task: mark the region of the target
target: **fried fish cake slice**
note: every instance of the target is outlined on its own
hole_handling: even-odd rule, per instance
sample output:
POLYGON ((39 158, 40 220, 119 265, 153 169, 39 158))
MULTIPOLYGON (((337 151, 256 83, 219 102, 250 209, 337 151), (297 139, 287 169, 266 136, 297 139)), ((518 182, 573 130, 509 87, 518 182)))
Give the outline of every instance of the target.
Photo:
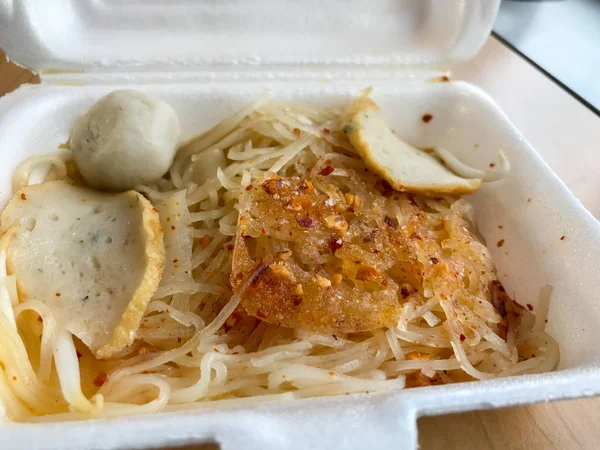
POLYGON ((108 358, 132 343, 147 304, 156 290, 162 276, 165 254, 162 229, 158 213, 144 197, 134 190, 114 195, 72 185, 62 180, 23 188, 10 200, 1 217, 2 250, 6 252, 9 269, 16 275, 19 295, 22 300, 36 299, 49 306, 59 323, 79 338, 100 358, 108 358))
POLYGON ((353 146, 362 157, 368 167, 387 181, 395 190, 429 194, 468 194, 477 191, 481 184, 481 179, 467 179, 456 175, 432 155, 409 145, 396 136, 384 119, 379 106, 367 96, 360 96, 351 103, 346 112, 344 130, 353 146))

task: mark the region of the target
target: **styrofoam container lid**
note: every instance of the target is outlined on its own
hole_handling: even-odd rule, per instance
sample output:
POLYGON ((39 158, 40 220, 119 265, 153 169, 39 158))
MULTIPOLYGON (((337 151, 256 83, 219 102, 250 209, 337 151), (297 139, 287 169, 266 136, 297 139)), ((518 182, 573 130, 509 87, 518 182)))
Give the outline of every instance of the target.
POLYGON ((466 0, 441 2, 432 0, 328 0, 231 1, 209 0, 140 0, 132 1, 110 0, 0 0, 0 41, 7 55, 18 63, 37 71, 48 69, 99 71, 139 71, 198 70, 224 66, 290 65, 299 66, 366 65, 416 67, 426 67, 445 70, 457 62, 471 58, 480 49, 490 32, 500 0, 466 0))
POLYGON ((317 105, 342 105, 371 83, 375 86, 374 97, 399 135, 416 146, 427 147, 443 144, 470 165, 485 168, 501 146, 514 168, 504 180, 484 186, 470 201, 475 206, 479 229, 488 242, 502 282, 521 303, 530 302, 537 314, 536 297, 541 287, 553 286, 547 328, 561 345, 561 364, 556 372, 452 385, 435 386, 383 394, 334 397, 250 406, 233 410, 213 409, 68 423, 26 424, 3 423, 0 416, 0 448, 153 448, 217 440, 223 449, 304 448, 344 448, 416 449, 416 416, 600 394, 600 354, 598 350, 600 311, 597 300, 600 289, 600 225, 572 196, 487 95, 466 83, 429 83, 397 79, 399 73, 411 71, 413 79, 474 56, 489 34, 500 0, 353 0, 345 1, 243 0, 0 0, 0 43, 12 59, 35 70, 51 69, 85 71, 77 76, 85 87, 51 83, 57 76, 44 73, 41 86, 26 86, 0 100, 0 205, 10 194, 10 177, 17 164, 29 156, 49 152, 58 143, 65 141, 78 117, 107 92, 127 85, 159 97, 173 106, 181 120, 184 136, 194 134, 260 95, 265 87, 284 100, 298 100, 317 105), (317 81, 325 72, 344 75, 326 84, 317 81), (420 119, 425 112, 436 118, 426 125, 420 119), (492 243, 506 240, 502 248, 492 243))

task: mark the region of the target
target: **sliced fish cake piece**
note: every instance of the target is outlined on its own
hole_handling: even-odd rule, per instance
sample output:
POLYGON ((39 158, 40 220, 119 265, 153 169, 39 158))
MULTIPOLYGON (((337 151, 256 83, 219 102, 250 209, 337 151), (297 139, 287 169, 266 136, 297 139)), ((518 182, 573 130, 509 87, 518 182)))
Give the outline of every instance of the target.
POLYGON ((481 185, 481 179, 466 179, 455 174, 432 155, 416 148, 399 139, 390 128, 383 117, 379 106, 367 96, 361 96, 352 102, 346 112, 344 129, 350 141, 370 169, 389 182, 395 190, 429 194, 467 194, 475 192, 481 185))
POLYGON ((165 257, 163 234, 158 212, 147 199, 133 190, 113 195, 71 185, 61 180, 26 187, 16 193, 5 209, 0 219, 1 247, 7 254, 8 267, 16 275, 19 295, 23 300, 32 298, 41 301, 50 307, 60 324, 80 339, 100 358, 108 358, 132 343, 147 305, 161 280, 165 257))

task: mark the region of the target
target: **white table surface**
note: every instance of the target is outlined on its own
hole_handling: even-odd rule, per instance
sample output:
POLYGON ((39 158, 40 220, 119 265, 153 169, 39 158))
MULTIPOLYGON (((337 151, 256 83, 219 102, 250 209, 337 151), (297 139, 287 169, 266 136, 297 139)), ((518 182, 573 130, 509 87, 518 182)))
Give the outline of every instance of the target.
POLYGON ((583 204, 596 218, 600 218, 600 117, 589 109, 530 64, 491 36, 475 59, 454 70, 451 78, 465 80, 479 86, 492 96, 511 120, 548 164, 583 204))

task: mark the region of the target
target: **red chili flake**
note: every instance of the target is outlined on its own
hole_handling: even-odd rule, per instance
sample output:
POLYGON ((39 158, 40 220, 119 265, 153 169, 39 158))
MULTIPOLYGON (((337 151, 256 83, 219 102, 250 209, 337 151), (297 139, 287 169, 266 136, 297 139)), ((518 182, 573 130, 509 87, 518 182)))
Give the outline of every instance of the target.
POLYGON ((93 383, 95 386, 100 387, 106 382, 108 377, 106 373, 105 372, 101 372, 94 378, 93 383))
POLYGON ((304 180, 300 186, 300 189, 303 190, 309 190, 309 191, 313 189, 313 186, 311 182, 307 180, 304 180))
POLYGON ((393 195, 395 191, 393 187, 391 186, 387 180, 381 179, 382 180, 378 180, 374 187, 385 197, 389 197, 393 195))
POLYGON ((249 185, 244 189, 247 191, 249 191, 253 189, 253 187, 251 184, 249 185))
POLYGON ((526 305, 528 310, 531 311, 533 310, 533 306, 531 304, 527 303, 526 305))
POLYGON ((220 352, 217 348, 213 348, 214 352, 220 353, 220 352))
POLYGON ((164 310, 166 311, 164 312, 169 313, 169 309, 168 308, 164 310))
POLYGON ((234 247, 232 244, 229 244, 227 247, 227 249, 229 252, 233 251, 234 247))
POLYGON ((159 210, 155 208, 153 208, 153 211, 157 213, 159 213, 159 210))
POLYGON ((240 272, 236 274, 236 278, 241 280, 242 278, 243 280, 244 276, 243 272, 240 272))
POLYGON ((325 167, 318 173, 323 176, 327 176, 331 174, 335 169, 329 165, 325 167))
POLYGON ((425 123, 429 123, 433 118, 433 115, 431 114, 424 114, 422 117, 422 121, 425 123))
POLYGON ((83 356, 79 351, 76 351, 77 359, 80 360, 83 356))
POLYGON ((298 218, 297 216, 296 220, 299 225, 304 228, 312 228, 316 226, 317 225, 317 221, 316 220, 309 217, 298 218))
POLYGON ((406 298, 410 296, 415 290, 412 286, 408 285, 403 285, 401 288, 401 294, 403 298, 406 298))
POLYGON ((171 229, 174 230, 177 228, 175 226, 171 226, 171 229))
POLYGON ((57 297, 60 297, 62 295, 60 294, 62 293, 59 292, 55 293, 56 298, 57 297))
POLYGON ((384 219, 385 224, 391 228, 393 229, 397 229, 398 225, 397 221, 393 219, 386 215, 384 219))
POLYGON ((560 237, 561 242, 562 241, 566 238, 565 237, 564 235, 560 237))
POLYGON ((263 235, 267 233, 266 232, 265 228, 261 228, 261 232, 263 235))
POLYGON ((325 127, 322 131, 322 134, 326 136, 330 134, 330 130, 326 128, 325 127))
POLYGON ((466 336, 463 334, 461 334, 460 337, 460 341, 462 342, 466 340, 466 336))
POLYGON ((294 306, 299 306, 302 302, 303 300, 301 296, 292 295, 294 296, 291 297, 293 302, 294 306))
POLYGON ((40 316, 38 316, 37 320, 39 321, 37 322, 43 323, 43 318, 40 316))
POLYGON ((497 247, 499 248, 503 246, 505 241, 506 240, 502 239, 497 242, 497 247))
POLYGON ((510 298, 506 293, 505 289, 502 285, 497 279, 491 282, 490 288, 492 293, 492 303, 495 310, 499 313, 502 318, 506 317, 508 313, 506 306, 512 302, 510 298))
POLYGON ((256 315, 257 317, 262 318, 266 318, 266 316, 262 311, 258 310, 257 309, 256 315))
POLYGON ((233 354, 231 355, 237 355, 240 353, 236 351, 231 353, 233 354))
POLYGON ((437 258, 433 257, 430 258, 431 263, 435 265, 439 263, 439 260, 437 258))
POLYGON ((249 286, 254 287, 258 285, 261 277, 262 275, 268 267, 268 265, 264 263, 260 263, 254 271, 251 276, 249 282, 249 286))
POLYGON ((21 193, 20 196, 21 200, 27 200, 26 194, 25 193, 21 193))
POLYGON ((368 243, 373 242, 375 238, 377 233, 377 229, 371 229, 368 234, 365 235, 362 240, 364 243, 368 243))
POLYGON ((343 247, 343 240, 340 238, 336 238, 334 237, 329 240, 329 246, 332 253, 335 254, 335 253, 339 248, 343 247))
POLYGON ((149 371, 147 370, 145 370, 140 373, 142 374, 149 374, 149 371))
POLYGON ((301 132, 302 131, 298 128, 294 128, 293 130, 293 134, 298 137, 299 135, 300 137, 301 132))
POLYGON ((178 337, 177 340, 178 343, 181 343, 182 342, 182 338, 180 337, 178 337))
POLYGON ((173 259, 173 263, 177 263, 178 261, 178 259, 173 259))
POLYGON ((277 193, 281 190, 283 186, 283 181, 279 178, 275 179, 271 179, 264 182, 262 186, 264 191, 268 193, 269 194, 273 194, 277 193))

